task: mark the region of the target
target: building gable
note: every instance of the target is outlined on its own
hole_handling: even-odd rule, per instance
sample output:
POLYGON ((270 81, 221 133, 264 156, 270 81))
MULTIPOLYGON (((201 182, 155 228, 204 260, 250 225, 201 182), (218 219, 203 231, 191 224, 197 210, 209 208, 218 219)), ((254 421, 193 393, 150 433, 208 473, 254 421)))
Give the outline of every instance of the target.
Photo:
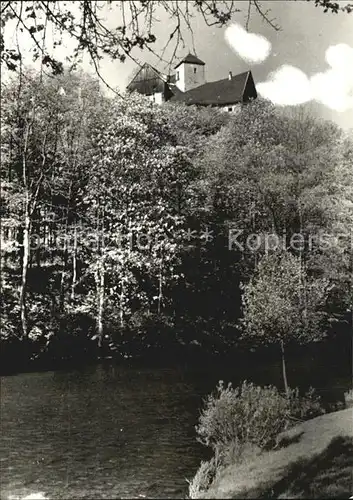
POLYGON ((141 94, 146 95, 152 95, 158 93, 165 93, 166 89, 166 83, 161 74, 157 70, 147 63, 145 63, 140 69, 128 85, 127 88, 128 92, 136 91, 141 94))
POLYGON ((243 93, 243 102, 247 102, 251 99, 256 99, 257 97, 257 92, 256 88, 251 71, 249 71, 245 86, 243 93))

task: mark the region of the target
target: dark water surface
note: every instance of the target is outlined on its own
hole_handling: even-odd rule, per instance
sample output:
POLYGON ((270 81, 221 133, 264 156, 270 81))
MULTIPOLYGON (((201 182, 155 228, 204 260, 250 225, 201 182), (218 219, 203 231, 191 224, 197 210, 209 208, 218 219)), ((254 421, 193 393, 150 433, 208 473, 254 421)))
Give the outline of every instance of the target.
MULTIPOLYGON (((223 376, 234 382, 238 379, 235 365, 230 369, 234 376, 227 376, 213 366, 205 366, 201 369, 191 368, 152 369, 103 364, 74 371, 30 373, 1 377, 1 499, 13 499, 40 492, 49 499, 118 498, 185 498, 187 491, 186 477, 191 479, 205 455, 205 450, 196 441, 194 427, 197 421, 202 398, 215 387, 217 380, 223 376)), ((271 378, 261 371, 258 380, 269 383, 271 378)), ((274 374, 278 380, 279 370, 277 366, 274 374)))
POLYGON ((202 390, 183 369, 141 369, 100 365, 79 371, 63 372, 29 373, 2 378, 1 411, 1 498, 20 497, 40 491, 50 498, 135 498, 139 496, 179 498, 185 497, 187 490, 186 478, 191 478, 195 472, 203 455, 203 448, 196 442, 194 427, 197 419, 202 390))

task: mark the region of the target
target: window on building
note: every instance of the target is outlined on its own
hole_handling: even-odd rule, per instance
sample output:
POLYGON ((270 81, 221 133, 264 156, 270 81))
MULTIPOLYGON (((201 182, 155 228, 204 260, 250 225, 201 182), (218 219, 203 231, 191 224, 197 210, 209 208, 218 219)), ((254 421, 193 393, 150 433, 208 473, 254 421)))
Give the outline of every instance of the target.
POLYGON ((179 71, 177 71, 176 74, 176 81, 179 81, 179 71))
POLYGON ((198 68, 194 67, 194 74, 196 74, 197 69, 198 68))
POLYGON ((228 107, 228 112, 231 112, 232 111, 232 107, 228 107))

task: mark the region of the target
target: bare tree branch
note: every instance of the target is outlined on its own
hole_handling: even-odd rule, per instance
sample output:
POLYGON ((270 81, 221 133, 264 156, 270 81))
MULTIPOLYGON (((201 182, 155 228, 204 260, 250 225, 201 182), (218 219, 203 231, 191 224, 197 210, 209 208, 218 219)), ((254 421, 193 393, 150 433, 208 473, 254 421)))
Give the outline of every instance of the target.
MULTIPOLYGON (((243 9, 247 9, 246 26, 247 30, 254 11, 273 29, 277 31, 281 29, 270 15, 270 11, 263 8, 261 0, 249 0, 242 2, 234 0, 127 0, 113 3, 107 0, 81 0, 77 2, 67 2, 39 0, 41 1, 7 1, 1 8, 1 25, 4 30, 8 21, 15 19, 19 22, 16 29, 29 34, 32 42, 31 52, 34 60, 41 56, 43 66, 50 67, 54 75, 63 72, 63 61, 56 60, 54 52, 48 49, 48 27, 52 27, 55 40, 50 40, 54 47, 61 44, 66 36, 76 44, 66 61, 76 68, 79 58, 88 53, 100 79, 107 85, 99 72, 99 62, 104 56, 123 62, 128 58, 140 65, 135 54, 137 50, 147 49, 170 68, 177 55, 180 46, 185 47, 185 34, 191 35, 193 49, 195 54, 194 32, 192 22, 197 16, 201 17, 207 26, 225 26, 230 22, 234 14, 243 9), (169 33, 165 34, 166 43, 159 52, 152 48, 157 39, 153 32, 158 20, 155 15, 157 11, 168 15, 171 22, 169 33), (112 28, 107 20, 107 11, 113 7, 120 13, 120 23, 112 28), (163 61, 168 49, 172 51, 168 61, 163 61), (37 33, 41 33, 41 44, 37 37, 37 33)), ((6 64, 9 70, 16 70, 21 56, 16 47, 5 46, 5 38, 1 32, 0 39, 1 62, 6 64)), ((327 0, 307 0, 327 12, 353 12, 353 4, 343 5, 327 0)))
POLYGON ((272 27, 275 31, 279 31, 280 29, 279 25, 275 24, 274 19, 269 19, 270 9, 264 11, 262 8, 261 2, 257 0, 251 0, 249 1, 255 5, 256 10, 264 21, 272 27))

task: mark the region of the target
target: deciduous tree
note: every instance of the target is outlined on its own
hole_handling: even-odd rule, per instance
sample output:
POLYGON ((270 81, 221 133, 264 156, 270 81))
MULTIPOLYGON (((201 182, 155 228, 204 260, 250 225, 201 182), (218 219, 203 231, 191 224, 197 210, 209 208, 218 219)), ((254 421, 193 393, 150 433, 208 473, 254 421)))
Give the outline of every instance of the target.
POLYGON ((299 258, 287 253, 274 253, 261 259, 254 275, 244 287, 243 300, 243 318, 241 322, 244 339, 250 339, 256 345, 277 344, 281 354, 284 388, 288 394, 288 385, 285 358, 285 349, 287 345, 293 342, 304 344, 319 340, 325 335, 324 321, 324 308, 328 290, 328 281, 324 279, 318 279, 307 277, 303 286, 301 262, 299 258))

